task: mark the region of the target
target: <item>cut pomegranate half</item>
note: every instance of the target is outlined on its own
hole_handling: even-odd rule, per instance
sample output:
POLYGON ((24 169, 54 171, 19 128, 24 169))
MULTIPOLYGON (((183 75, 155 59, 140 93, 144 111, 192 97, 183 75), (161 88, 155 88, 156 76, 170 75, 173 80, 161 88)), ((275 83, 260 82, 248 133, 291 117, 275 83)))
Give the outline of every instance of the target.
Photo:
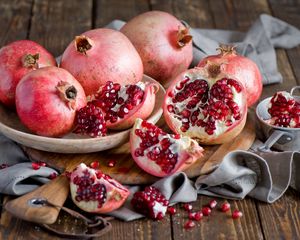
POLYGON ((271 116, 271 119, 267 120, 269 124, 281 127, 296 128, 300 128, 300 102, 297 102, 293 96, 289 93, 284 91, 281 91, 274 94, 274 95, 271 99, 268 107, 268 111, 271 116))
POLYGON ((174 173, 185 169, 193 164, 198 159, 202 156, 203 149, 199 146, 197 142, 188 137, 182 137, 179 135, 166 134, 163 130, 148 122, 141 119, 137 119, 130 135, 131 151, 132 156, 136 163, 145 171, 155 176, 162 177, 170 175, 174 173))
POLYGON ((236 80, 224 75, 219 74, 215 79, 208 73, 209 69, 205 68, 194 68, 181 73, 171 84, 166 93, 163 107, 165 119, 170 128, 175 132, 192 138, 203 144, 218 144, 230 141, 240 133, 245 125, 247 112, 247 107, 245 91, 242 84, 236 80))
POLYGON ((113 179, 109 176, 103 173, 99 170, 87 167, 83 162, 71 173, 70 180, 70 184, 71 196, 73 201, 78 207, 87 212, 100 213, 105 213, 110 212, 122 206, 125 201, 129 195, 129 190, 113 179))
POLYGON ((159 85, 155 83, 141 82, 134 85, 129 85, 121 86, 120 84, 111 82, 107 82, 98 92, 94 97, 93 103, 97 106, 103 110, 105 117, 107 128, 111 129, 115 129, 119 130, 128 128, 132 126, 136 118, 140 118, 145 119, 151 114, 154 108, 155 102, 155 95, 159 88, 159 85))

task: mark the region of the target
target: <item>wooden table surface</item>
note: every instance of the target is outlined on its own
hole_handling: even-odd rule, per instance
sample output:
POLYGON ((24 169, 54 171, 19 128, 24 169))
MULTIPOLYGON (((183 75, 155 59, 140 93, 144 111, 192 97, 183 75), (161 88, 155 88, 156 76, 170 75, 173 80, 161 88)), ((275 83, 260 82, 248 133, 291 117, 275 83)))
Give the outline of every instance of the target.
MULTIPOLYGON (((180 0, 128 0, 124 1, 108 0, 0 0, 0 47, 11 41, 19 39, 30 39, 38 42, 43 45, 56 56, 62 53, 65 48, 74 36, 92 28, 102 27, 115 18, 127 20, 140 13, 150 10, 161 10, 169 12, 181 19, 185 20, 193 27, 226 29, 246 31, 261 13, 271 14, 300 28, 300 0, 200 0, 196 1, 180 0)), ((182 228, 187 219, 186 215, 180 206, 176 206, 178 213, 172 217, 167 216, 163 221, 155 221, 144 219, 131 222, 124 222, 117 220, 112 221, 113 230, 101 239, 218 239, 300 239, 300 195, 290 188, 283 197, 273 204, 267 204, 248 198, 241 201, 230 201, 232 207, 240 209, 244 215, 241 219, 232 220, 230 216, 215 210, 211 217, 205 218, 193 230, 187 231, 182 228)), ((288 50, 277 50, 277 58, 279 69, 285 81, 281 84, 277 84, 265 87, 263 92, 262 99, 280 89, 289 90, 292 86, 300 84, 300 45, 296 48, 288 50)), ((0 204, 0 228, 1 232, 0 239, 61 239, 46 232, 35 224, 26 222, 15 218, 3 210, 0 204)), ((203 196, 199 196, 198 200, 193 203, 194 208, 198 208, 209 202, 210 198, 203 196)), ((0 202, 5 203, 10 197, 0 195, 0 202)))

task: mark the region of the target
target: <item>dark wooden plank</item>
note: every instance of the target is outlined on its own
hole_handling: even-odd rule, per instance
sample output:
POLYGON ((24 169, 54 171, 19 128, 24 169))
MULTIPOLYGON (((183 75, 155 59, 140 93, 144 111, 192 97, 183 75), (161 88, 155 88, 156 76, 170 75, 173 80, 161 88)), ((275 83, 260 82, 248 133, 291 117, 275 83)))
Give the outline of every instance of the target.
POLYGON ((0 47, 1 47, 9 42, 13 41, 27 38, 28 29, 30 25, 31 12, 33 0, 2 0, 0 6, 0 47))
MULTIPOLYGON (((275 16, 293 25, 299 29, 300 29, 300 0, 296 1, 278 0, 269 0, 270 7, 273 14, 275 16)), ((287 54, 291 65, 293 69, 292 69, 298 84, 299 86, 300 84, 300 64, 299 66, 300 58, 300 46, 297 47, 290 50, 287 50, 287 54)))
POLYGON ((132 0, 128 1, 108 0, 101 0, 97 1, 93 1, 96 3, 94 7, 94 24, 95 28, 99 27, 103 27, 111 21, 115 19, 126 21, 143 12, 149 11, 149 5, 147 0, 136 0, 138 1, 132 0))
POLYGON ((300 193, 291 189, 285 193, 285 195, 276 202, 272 204, 259 203, 258 205, 260 218, 261 218, 265 237, 267 239, 300 239, 300 200, 300 193))
POLYGON ((92 0, 81 1, 79 0, 58 0, 54 1, 50 0, 45 0, 43 1, 35 1, 33 9, 33 13, 29 38, 40 43, 56 56, 60 55, 75 36, 90 29, 92 25, 92 0))

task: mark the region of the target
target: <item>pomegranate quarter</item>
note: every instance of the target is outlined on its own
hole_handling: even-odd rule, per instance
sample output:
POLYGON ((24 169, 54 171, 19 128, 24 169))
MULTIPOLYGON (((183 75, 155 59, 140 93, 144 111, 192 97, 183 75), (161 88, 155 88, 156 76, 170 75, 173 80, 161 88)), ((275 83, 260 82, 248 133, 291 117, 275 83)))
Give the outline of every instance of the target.
POLYGON ((225 75, 219 75, 213 78, 208 68, 196 68, 187 70, 176 77, 167 90, 165 97, 163 109, 165 119, 168 125, 175 133, 190 137, 203 144, 219 144, 230 141, 240 133, 245 125, 247 112, 247 107, 245 91, 242 84, 240 82, 225 75))
POLYGON ((137 165, 150 174, 159 177, 164 177, 185 169, 192 165, 194 162, 202 156, 203 149, 199 146, 197 142, 188 137, 182 137, 179 135, 166 134, 163 130, 144 120, 137 119, 130 135, 131 151, 132 156, 137 165))
POLYGON ((98 170, 93 169, 88 167, 82 162, 71 174, 70 179, 70 186, 71 196, 73 201, 78 207, 87 212, 98 213, 105 213, 110 212, 117 209, 121 207, 129 195, 130 191, 118 182, 107 175, 98 170))
POLYGON ((69 73, 65 70, 57 67, 44 67, 28 73, 18 84, 16 90, 16 107, 18 115, 23 124, 33 132, 39 135, 51 137, 61 136, 71 131, 75 117, 76 111, 85 106, 86 104, 86 97, 83 89, 77 80, 69 73))
POLYGON ((15 106, 15 95, 16 87, 19 82, 23 76, 32 71, 42 67, 51 66, 56 66, 56 62, 54 58, 47 50, 37 43, 29 40, 20 40, 11 43, 7 45, 0 49, 0 101, 4 104, 11 107, 15 106))

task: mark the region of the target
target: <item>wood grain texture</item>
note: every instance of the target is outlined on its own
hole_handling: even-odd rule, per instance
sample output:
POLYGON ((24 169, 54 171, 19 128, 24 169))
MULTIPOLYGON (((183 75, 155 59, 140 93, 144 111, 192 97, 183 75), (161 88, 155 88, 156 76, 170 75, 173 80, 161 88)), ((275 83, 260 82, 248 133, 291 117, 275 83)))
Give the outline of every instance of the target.
POLYGON ((0 7, 0 43, 0 47, 10 42, 17 40, 26 39, 28 34, 28 30, 30 27, 31 16, 31 12, 33 0, 1 0, 0 7))
POLYGON ((92 0, 84 0, 86 1, 76 0, 38 0, 34 2, 29 38, 41 44, 49 50, 55 56, 61 55, 69 43, 73 40, 75 36, 84 32, 90 29, 92 25, 92 0))

